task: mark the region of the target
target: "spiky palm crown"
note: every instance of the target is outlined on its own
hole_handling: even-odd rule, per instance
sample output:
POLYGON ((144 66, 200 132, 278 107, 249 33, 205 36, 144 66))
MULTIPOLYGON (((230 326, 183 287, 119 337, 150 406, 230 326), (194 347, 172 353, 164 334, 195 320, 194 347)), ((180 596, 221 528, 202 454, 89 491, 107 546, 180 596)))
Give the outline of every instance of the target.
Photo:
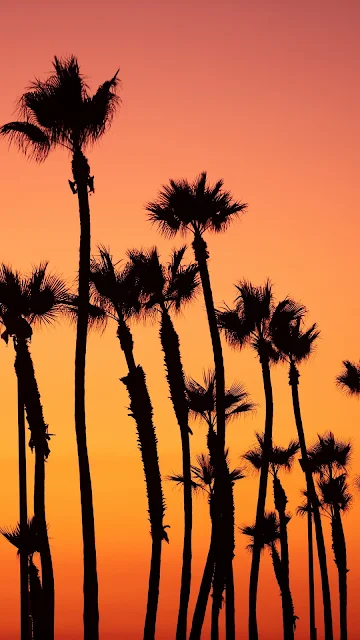
POLYGON ((247 205, 234 200, 231 193, 223 188, 223 181, 219 180, 213 185, 207 184, 207 172, 202 172, 192 183, 185 179, 175 180, 170 180, 168 185, 164 185, 157 198, 154 202, 149 202, 146 206, 150 221, 158 226, 161 232, 166 236, 174 236, 179 232, 183 234, 189 231, 201 236, 205 231, 222 232, 227 228, 233 218, 245 210, 247 205))
POLYGON ((97 90, 94 95, 90 95, 88 86, 80 70, 76 56, 65 58, 54 57, 53 72, 44 82, 36 78, 19 100, 18 109, 21 120, 8 123, 0 127, 0 135, 6 136, 11 143, 15 143, 23 152, 38 161, 44 161, 54 146, 63 146, 72 152, 83 149, 88 145, 97 141, 105 132, 111 123, 119 101, 116 91, 119 84, 118 72, 109 80, 104 82, 97 90))
POLYGON ((147 315, 163 305, 168 309, 174 309, 177 313, 187 303, 193 300, 196 295, 199 284, 198 269, 196 264, 183 265, 182 261, 186 250, 186 245, 177 250, 174 249, 171 255, 170 262, 165 265, 161 264, 157 248, 153 248, 148 251, 138 250, 132 250, 128 252, 130 267, 138 281, 141 292, 142 306, 147 315))
POLYGON ((304 321, 307 311, 304 306, 289 299, 286 299, 278 305, 273 314, 270 325, 270 332, 272 341, 279 353, 285 358, 294 363, 299 363, 308 358, 311 354, 313 350, 315 342, 319 336, 320 332, 315 323, 305 330, 304 325, 304 321))
POLYGON ((347 482, 347 475, 345 472, 334 477, 329 477, 319 480, 318 484, 320 495, 320 503, 324 511, 330 511, 330 515, 334 515, 334 510, 346 511, 350 508, 352 500, 352 495, 350 494, 347 482))
POLYGON ((325 477, 331 477, 334 473, 346 471, 347 466, 350 461, 352 447, 350 442, 346 442, 336 439, 331 431, 326 433, 322 436, 318 435, 318 441, 308 451, 308 455, 311 471, 325 477))
MULTIPOLYGON (((276 544, 280 537, 280 528, 279 521, 275 513, 276 512, 266 512, 262 520, 261 529, 261 535, 260 539, 261 549, 262 549, 266 546, 271 547, 276 544)), ((243 534, 249 537, 253 540, 255 535, 256 525, 254 525, 241 527, 240 530, 243 534)), ((253 548, 253 541, 246 547, 250 550, 254 549, 253 548)))
MULTIPOLYGON (((299 450, 300 446, 298 441, 291 440, 287 447, 273 446, 269 456, 270 467, 273 473, 277 473, 281 469, 287 471, 291 470, 295 457, 299 450)), ((242 457, 248 462, 258 471, 261 469, 263 462, 264 435, 256 432, 257 445, 253 448, 247 451, 242 457)))
POLYGON ((18 551, 18 555, 23 545, 28 556, 31 557, 35 553, 40 551, 39 540, 35 519, 33 518, 28 520, 25 536, 22 536, 20 529, 20 524, 18 523, 13 527, 4 527, 0 528, 0 534, 4 536, 18 551))
POLYGON ((343 366, 343 371, 337 376, 336 381, 337 385, 347 392, 350 395, 360 395, 360 363, 351 362, 351 361, 346 360, 342 362, 343 366))
POLYGON ((11 267, 3 264, 0 267, 0 321, 5 327, 5 331, 1 336, 6 342, 10 336, 30 338, 32 333, 31 325, 49 324, 53 323, 59 314, 64 312, 69 299, 69 294, 64 281, 57 276, 48 272, 48 262, 43 262, 37 267, 33 268, 29 276, 23 276, 17 271, 13 271, 11 267))
MULTIPOLYGON (((215 478, 215 469, 211 462, 209 454, 202 453, 196 456, 196 460, 197 464, 191 465, 192 483, 192 487, 195 491, 200 489, 212 496, 213 490, 213 486, 215 478)), ((245 478, 244 469, 240 467, 229 469, 229 452, 227 448, 225 452, 225 460, 229 475, 230 478, 233 483, 241 479, 245 478)), ((168 479, 178 484, 183 484, 184 480, 181 474, 168 475, 168 479)))

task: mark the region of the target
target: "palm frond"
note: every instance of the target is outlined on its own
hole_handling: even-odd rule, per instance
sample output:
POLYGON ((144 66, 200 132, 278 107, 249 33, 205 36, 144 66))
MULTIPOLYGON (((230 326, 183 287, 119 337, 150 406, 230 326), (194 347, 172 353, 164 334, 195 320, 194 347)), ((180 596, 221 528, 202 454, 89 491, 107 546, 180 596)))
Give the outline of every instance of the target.
POLYGON ((351 362, 351 361, 346 360, 342 362, 343 366, 343 371, 337 376, 336 381, 337 385, 344 390, 350 395, 360 395, 360 363, 351 362))
POLYGON ((29 314, 32 323, 47 324, 51 324, 56 318, 58 314, 63 312, 69 298, 69 293, 65 283, 62 279, 55 275, 48 272, 48 262, 40 262, 38 266, 33 268, 32 271, 25 281, 25 291, 29 299, 29 314))
POLYGON ((120 99, 116 92, 120 82, 118 77, 119 69, 114 76, 109 80, 103 83, 92 97, 86 97, 84 101, 83 112, 84 123, 83 126, 83 132, 84 144, 97 141, 110 127, 120 102, 120 99))
POLYGON ((7 137, 10 145, 13 144, 27 156, 39 162, 45 161, 51 149, 51 141, 45 132, 35 124, 28 121, 15 121, 2 125, 0 128, 0 136, 7 137))

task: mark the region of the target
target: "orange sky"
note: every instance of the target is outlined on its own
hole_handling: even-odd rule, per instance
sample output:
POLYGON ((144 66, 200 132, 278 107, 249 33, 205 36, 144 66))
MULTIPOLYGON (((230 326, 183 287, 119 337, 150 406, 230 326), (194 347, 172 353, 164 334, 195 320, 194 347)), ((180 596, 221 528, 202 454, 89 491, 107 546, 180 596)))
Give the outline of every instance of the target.
MULTIPOLYGON (((32 78, 48 72, 53 55, 75 53, 93 88, 120 68, 122 107, 109 135, 89 155, 97 193, 91 197, 93 248, 99 242, 109 245, 116 259, 122 258, 127 248, 158 244, 164 260, 173 246, 148 225, 143 206, 170 177, 193 177, 206 168, 212 181, 222 176, 236 197, 249 203, 248 213, 223 236, 209 238, 211 275, 216 303, 233 301, 235 281, 245 276, 258 285, 269 275, 279 298, 289 294, 305 303, 322 331, 316 355, 303 369, 300 390, 308 441, 327 428, 354 443, 353 471, 360 469, 359 402, 344 397, 333 385, 343 358, 359 358, 358 231, 360 120, 360 87, 358 78, 360 6, 357 0, 275 1, 139 1, 118 3, 103 0, 95 10, 88 2, 63 0, 62 4, 9 2, 1 9, 0 38, 2 51, 0 123, 12 120, 14 102, 32 78)), ((150 543, 144 483, 134 424, 127 416, 127 393, 118 380, 125 372, 125 363, 115 337, 115 328, 110 326, 104 335, 90 335, 87 378, 88 433, 94 490, 99 571, 102 640, 142 638, 150 543)), ((31 348, 50 432, 55 433, 48 465, 48 514, 56 580, 57 640, 81 639, 81 536, 77 462, 73 420, 73 374, 74 330, 66 325, 35 334, 31 348)), ((38 167, 2 142, 0 156, 2 226, 0 259, 22 270, 44 258, 71 283, 77 267, 78 233, 77 201, 66 183, 71 176, 69 158, 60 150, 38 167)), ((162 475, 180 470, 180 438, 168 398, 155 326, 144 329, 134 328, 136 356, 145 369, 154 406, 162 475)), ((16 392, 12 346, 1 346, 0 419, 3 434, 0 455, 0 524, 17 522, 16 392)), ((164 548, 157 640, 173 638, 178 604, 182 530, 181 492, 164 481, 171 544, 164 548)), ((262 430, 264 413, 260 368, 251 352, 235 353, 225 347, 228 383, 235 378, 245 383, 258 407, 257 414, 228 427, 232 463, 254 442, 254 429, 262 430)), ((212 362, 203 304, 200 298, 176 324, 180 331, 185 371, 197 379, 212 362)), ((14 548, 0 539, 0 638, 18 638, 18 563, 14 548)), ((306 523, 294 516, 289 526, 291 574, 295 609, 300 618, 296 638, 307 639, 306 523)), ((259 598, 259 626, 262 639, 275 640, 281 633, 280 598, 267 555, 262 562, 259 598)), ((360 496, 344 520, 349 552, 349 640, 356 640, 360 570, 357 548, 360 496)), ((274 369, 275 442, 284 444, 295 435, 286 368, 274 369)), ((249 558, 242 535, 236 534, 237 639, 246 639, 249 558)), ((192 613, 208 543, 206 499, 194 499, 195 513, 192 613)), ((241 525, 254 519, 257 479, 251 476, 236 487, 236 524, 241 525)), ((304 481, 298 470, 283 479, 294 514, 304 481)), ((335 638, 339 638, 335 568, 330 547, 328 552, 335 617, 335 638)), ((205 427, 195 425, 192 443, 194 455, 205 448, 205 427)), ((322 638, 321 602, 318 598, 317 623, 322 638)), ((29 452, 29 488, 32 482, 29 452)))

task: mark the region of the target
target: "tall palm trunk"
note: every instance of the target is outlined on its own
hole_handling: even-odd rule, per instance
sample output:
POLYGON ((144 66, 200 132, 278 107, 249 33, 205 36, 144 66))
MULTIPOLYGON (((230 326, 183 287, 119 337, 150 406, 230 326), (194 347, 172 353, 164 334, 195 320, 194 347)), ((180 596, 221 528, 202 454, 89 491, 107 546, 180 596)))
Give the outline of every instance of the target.
MULTIPOLYGON (((215 466, 215 483, 214 490, 220 498, 219 502, 226 510, 229 506, 226 499, 226 467, 224 450, 225 446, 225 377, 222 347, 220 338, 207 263, 208 255, 206 243, 198 231, 194 236, 193 246, 195 258, 198 265, 206 309, 212 345, 215 371, 216 391, 216 418, 218 462, 215 466)), ((233 610, 227 611, 226 620, 226 634, 227 640, 235 640, 235 616, 234 599, 230 597, 226 603, 226 609, 232 602, 233 610)), ((215 545, 216 553, 223 555, 224 550, 233 544, 233 531, 231 535, 227 526, 225 527, 224 536, 219 522, 219 533, 222 539, 215 545)), ((222 576, 220 571, 215 572, 215 578, 214 587, 216 593, 220 588, 220 582, 227 584, 227 576, 231 576, 231 568, 225 559, 216 557, 215 562, 225 567, 225 575, 222 576)), ((230 514, 224 513, 224 520, 229 522, 231 518, 230 514)), ((231 579, 228 584, 231 588, 231 579)))
POLYGON ((338 571, 339 596, 340 608, 340 640, 347 640, 348 635, 347 630, 347 558, 345 537, 339 508, 335 507, 331 523, 333 547, 335 559, 338 571))
POLYGON ((192 500, 191 467, 188 415, 188 408, 185 389, 185 383, 180 351, 179 339, 167 309, 163 305, 161 317, 160 335, 171 398, 177 420, 179 425, 182 448, 182 461, 184 496, 184 533, 180 599, 176 636, 176 640, 186 640, 188 603, 190 594, 191 574, 192 540, 192 500))
POLYGON ((167 539, 163 523, 163 519, 165 508, 157 449, 157 440, 153 423, 153 411, 146 383, 144 371, 140 366, 136 366, 133 353, 133 341, 131 333, 118 309, 119 320, 118 333, 119 341, 127 362, 129 374, 121 379, 127 389, 130 400, 130 416, 134 418, 137 427, 138 441, 143 463, 148 502, 148 509, 151 528, 152 544, 146 616, 143 636, 144 640, 155 640, 156 623, 159 593, 162 543, 163 539, 167 539))
POLYGON ((46 640, 47 637, 44 628, 44 612, 43 591, 39 576, 39 572, 30 556, 29 571, 30 597, 32 628, 32 635, 28 636, 33 638, 33 640, 46 640))
MULTIPOLYGON (((25 541, 27 534, 27 485, 26 462, 25 422, 23 391, 19 377, 17 377, 18 413, 18 456, 19 478, 19 511, 20 533, 20 540, 25 541)), ((29 640, 29 596, 28 573, 28 553, 25 545, 20 545, 19 551, 20 559, 20 628, 21 626, 20 636, 21 640, 29 640)))
POLYGON ((310 640, 317 640, 317 635, 315 617, 315 594, 314 571, 313 546, 312 517, 312 511, 310 501, 308 501, 307 522, 308 544, 308 561, 309 583, 309 611, 310 633, 310 640))
POLYGON ((284 636, 284 640, 293 640, 294 636, 294 610, 290 587, 289 564, 289 554, 288 543, 287 526, 288 520, 286 514, 287 497, 279 479, 274 472, 273 482, 274 490, 274 504, 279 516, 280 541, 281 553, 281 565, 283 586, 282 587, 283 614, 284 636))
POLYGON ((333 634, 332 615, 330 591, 326 557, 326 552, 323 534, 319 505, 312 474, 309 468, 305 437, 302 420, 300 406, 298 387, 299 381, 299 374, 294 363, 290 363, 289 382, 291 387, 294 413, 302 458, 302 466, 306 479, 307 492, 313 511, 316 538, 321 578, 322 586, 323 605, 325 636, 325 640, 333 640, 333 634))
POLYGON ((266 408, 263 453, 263 461, 261 466, 258 497, 254 537, 254 542, 250 575, 249 598, 249 640, 258 640, 258 633, 256 612, 260 559, 262 545, 261 534, 263 525, 266 499, 270 455, 272 448, 273 410, 273 397, 270 370, 268 357, 260 354, 260 358, 262 369, 266 408))
POLYGON ((201 633, 205 617, 207 605, 214 573, 215 545, 214 535, 212 533, 209 549, 205 566, 193 617, 192 625, 189 640, 200 640, 201 636, 201 633))
POLYGON ((79 150, 74 152, 72 163, 73 176, 77 187, 80 221, 80 237, 78 289, 78 307, 75 362, 75 424, 79 469, 82 525, 84 574, 83 581, 84 605, 83 615, 84 625, 84 640, 98 640, 99 632, 98 587, 94 516, 91 475, 87 446, 85 404, 85 373, 87 338, 89 293, 90 259, 90 215, 88 195, 88 182, 90 174, 88 162, 82 152, 79 150))
MULTIPOLYGON (((282 607, 283 627, 283 634, 284 640, 287 640, 289 631, 288 630, 288 611, 290 602, 289 601, 288 594, 286 593, 286 589, 283 563, 275 546, 275 544, 271 544, 271 554, 275 576, 279 586, 280 590, 282 607)), ((294 635, 292 632, 292 638, 294 635)), ((291 604, 292 606, 292 599, 291 604)))
POLYGON ((42 580, 44 599, 44 614, 46 621, 46 637, 50 640, 54 639, 54 579, 52 561, 47 529, 45 506, 45 460, 49 454, 47 427, 44 420, 42 408, 32 360, 26 341, 22 339, 16 339, 16 346, 15 371, 21 382, 22 395, 31 434, 30 446, 35 449, 34 510, 34 516, 40 544, 40 555, 42 571, 42 580))

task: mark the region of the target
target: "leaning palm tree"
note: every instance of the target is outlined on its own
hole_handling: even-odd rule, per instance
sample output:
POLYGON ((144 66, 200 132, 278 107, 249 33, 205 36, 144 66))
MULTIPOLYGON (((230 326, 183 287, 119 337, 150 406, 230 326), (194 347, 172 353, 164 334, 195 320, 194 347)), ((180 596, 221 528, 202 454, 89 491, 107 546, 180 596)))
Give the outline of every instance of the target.
POLYGON ((40 162, 46 159, 50 151, 57 147, 65 147, 71 153, 73 181, 69 181, 71 189, 78 197, 80 220, 80 247, 78 289, 78 311, 75 361, 75 424, 79 465, 84 557, 84 636, 86 640, 96 640, 98 636, 99 615, 98 610, 98 590, 92 489, 86 437, 85 402, 85 370, 88 318, 90 255, 90 221, 89 192, 94 192, 94 177, 90 175, 90 167, 85 154, 86 148, 100 139, 110 126, 119 99, 116 94, 118 83, 118 72, 108 81, 104 82, 92 97, 80 71, 77 59, 73 56, 63 59, 55 57, 53 63, 54 72, 45 81, 35 80, 19 100, 19 111, 21 120, 8 123, 0 127, 0 133, 14 143, 26 154, 40 162))
POLYGON ((182 447, 182 462, 184 505, 184 531, 183 554, 179 609, 176 636, 176 640, 185 640, 187 633, 187 617, 191 580, 192 534, 192 493, 190 447, 190 432, 188 417, 189 410, 186 396, 185 381, 181 357, 179 337, 176 331, 170 313, 179 313, 185 304, 194 298, 198 285, 198 270, 196 265, 192 264, 186 266, 182 263, 186 247, 182 247, 179 251, 174 250, 170 262, 166 265, 161 264, 156 247, 148 252, 135 250, 129 252, 132 273, 137 280, 141 293, 142 310, 145 316, 155 314, 161 324, 159 334, 171 399, 179 427, 182 447))
POLYGON ((272 344, 271 335, 272 316, 279 311, 284 302, 275 305, 271 283, 267 280, 263 286, 257 287, 246 281, 240 281, 236 287, 238 293, 234 309, 227 307, 223 310, 217 312, 217 319, 219 327, 225 334, 227 340, 230 345, 240 349, 246 345, 250 345, 258 355, 262 370, 266 409, 265 418, 263 461, 260 474, 259 488, 256 515, 256 524, 250 576, 249 597, 249 637, 253 640, 257 640, 258 636, 256 610, 261 548, 260 534, 262 523, 264 517, 270 456, 272 448, 273 412, 273 398, 270 365, 279 360, 279 354, 272 344))
POLYGON ((318 483, 320 498, 320 503, 324 513, 331 519, 331 526, 334 557, 338 572, 339 595, 340 605, 340 640, 347 640, 347 563, 346 544, 341 517, 341 512, 346 512, 350 505, 352 499, 348 489, 347 480, 347 468, 351 453, 351 443, 336 440, 331 431, 323 436, 318 436, 318 441, 308 452, 309 460, 312 471, 320 477, 318 483))
MULTIPOLYGON (((286 507, 288 500, 286 494, 279 477, 279 470, 291 471, 295 457, 299 449, 299 443, 295 441, 291 441, 287 447, 273 446, 270 455, 270 469, 273 479, 273 490, 275 511, 277 511, 279 520, 279 534, 281 553, 282 591, 282 604, 283 622, 284 640, 293 640, 294 636, 294 609, 290 586, 289 556, 287 526, 291 518, 286 512, 286 507)), ((264 436, 256 432, 257 444, 255 447, 244 454, 243 458, 252 465, 255 470, 260 471, 263 464, 264 436)))
MULTIPOLYGON (((216 378, 217 408, 217 429, 219 457, 216 467, 216 476, 215 491, 220 494, 218 503, 226 509, 227 501, 220 498, 228 486, 227 473, 224 453, 225 447, 225 377, 222 347, 218 329, 207 261, 209 256, 204 235, 207 231, 222 232, 228 227, 232 219, 246 209, 246 204, 235 201, 230 192, 223 189, 223 181, 219 180, 214 186, 207 183, 207 174, 204 172, 191 183, 186 180, 173 180, 160 191, 157 200, 146 205, 150 220, 158 226, 165 236, 174 236, 179 232, 185 234, 189 231, 193 234, 192 246, 199 271, 203 292, 211 338, 216 378)), ((232 576, 232 558, 226 562, 226 607, 228 613, 226 621, 228 640, 235 640, 235 605, 232 576)), ((223 535, 229 535, 229 548, 231 544, 231 515, 218 513, 219 522, 228 522, 228 534, 223 530, 223 535)))
POLYGON ((52 562, 47 530, 45 504, 45 464, 50 452, 49 445, 50 435, 44 419, 40 396, 29 346, 33 331, 32 326, 53 322, 59 312, 62 312, 69 296, 63 281, 47 272, 47 263, 41 263, 27 278, 23 278, 4 264, 0 268, 0 321, 6 329, 1 336, 6 342, 12 337, 15 353, 15 370, 18 382, 19 393, 18 404, 24 405, 31 435, 29 445, 35 452, 34 516, 39 538, 46 621, 46 632, 49 639, 54 638, 54 580, 52 562))
POLYGON ((337 385, 351 395, 360 395, 360 363, 351 362, 346 359, 343 363, 343 371, 338 375, 336 379, 337 385))
POLYGON ((307 519, 308 554, 308 564, 309 586, 309 634, 310 640, 317 640, 317 635, 315 611, 315 591, 314 568, 313 537, 313 511, 310 500, 306 490, 302 492, 306 499, 302 504, 297 507, 296 511, 297 515, 302 516, 306 515, 307 519))
MULTIPOLYGON (((217 414, 216 409, 216 385, 215 374, 212 370, 204 374, 202 384, 191 378, 186 379, 186 389, 190 414, 195 420, 199 418, 204 420, 208 428, 207 439, 210 455, 208 459, 212 466, 214 480, 215 474, 213 461, 217 454, 214 444, 216 437, 215 431, 217 414)), ((190 640, 199 640, 204 620, 216 563, 216 546, 217 542, 215 509, 216 501, 215 493, 211 498, 211 512, 212 532, 209 549, 194 613, 190 636, 190 640)), ((225 392, 225 415, 227 423, 238 416, 254 409, 255 405, 251 402, 245 389, 241 384, 234 382, 225 392)), ((214 635, 218 624, 218 617, 221 604, 221 580, 219 590, 215 584, 216 596, 213 600, 212 627, 214 635)), ((233 494, 231 490, 228 501, 233 500, 233 494)), ((231 554, 234 549, 234 536, 232 540, 231 554)), ((230 490, 233 482, 230 477, 230 490)), ((218 544, 222 543, 220 535, 218 544)))
POLYGON ((312 474, 309 467, 305 436, 300 406, 299 391, 299 380, 300 376, 298 366, 309 358, 313 350, 314 344, 319 335, 319 331, 315 323, 306 329, 303 325, 306 312, 305 307, 292 301, 285 301, 281 310, 274 318, 271 329, 272 339, 282 358, 289 366, 289 384, 291 388, 294 414, 302 458, 301 464, 306 480, 306 490, 312 505, 322 587, 323 606, 325 635, 325 640, 333 640, 332 615, 329 580, 327 568, 326 552, 318 501, 317 495, 312 474))
POLYGON ((157 449, 157 441, 153 419, 153 412, 144 372, 141 366, 135 363, 132 334, 128 324, 130 318, 139 314, 141 309, 140 294, 136 277, 128 264, 122 269, 113 263, 112 255, 104 248, 100 248, 100 256, 92 261, 90 274, 94 299, 106 313, 108 318, 115 320, 117 324, 117 336, 127 364, 128 374, 121 379, 127 389, 130 400, 130 415, 135 420, 142 459, 148 500, 148 510, 151 528, 152 546, 147 607, 143 640, 154 640, 155 636, 159 591, 162 541, 168 539, 163 520, 165 508, 157 449))

